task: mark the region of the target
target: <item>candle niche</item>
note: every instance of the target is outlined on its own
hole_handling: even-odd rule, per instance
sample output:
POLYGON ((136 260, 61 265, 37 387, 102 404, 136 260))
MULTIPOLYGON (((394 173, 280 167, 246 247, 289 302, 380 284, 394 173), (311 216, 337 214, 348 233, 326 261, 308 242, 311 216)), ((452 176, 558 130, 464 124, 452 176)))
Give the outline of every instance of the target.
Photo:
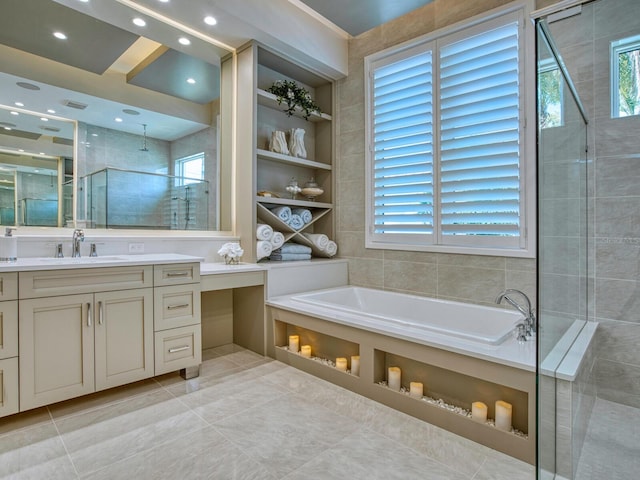
POLYGON ((483 424, 488 428, 510 432, 513 426, 512 434, 526 437, 528 432, 528 393, 450 370, 380 350, 374 350, 374 382, 388 390, 392 389, 388 381, 389 367, 397 367, 401 372, 401 385, 399 395, 407 398, 418 399, 426 404, 425 408, 432 406, 454 413, 483 424), (497 400, 512 406, 512 415, 506 427, 506 414, 501 414, 502 422, 498 428, 498 422, 494 421, 497 400), (418 384, 422 384, 423 389, 422 396, 418 396, 419 388, 418 384))
MULTIPOLYGON (((287 353, 296 354, 294 358, 302 358, 311 360, 354 376, 359 376, 360 364, 360 358, 359 345, 349 341, 276 320, 274 332, 277 347, 287 353), (297 337, 297 350, 295 350, 297 337)), ((286 356, 281 356, 276 348, 276 358, 287 363, 294 364, 291 359, 286 356)))

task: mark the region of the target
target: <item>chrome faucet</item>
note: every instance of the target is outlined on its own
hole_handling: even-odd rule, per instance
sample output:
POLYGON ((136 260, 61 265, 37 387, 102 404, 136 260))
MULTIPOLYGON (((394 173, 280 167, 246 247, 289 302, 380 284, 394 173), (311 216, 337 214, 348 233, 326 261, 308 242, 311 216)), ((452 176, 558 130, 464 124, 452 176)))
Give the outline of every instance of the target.
POLYGON ((81 256, 80 251, 80 242, 84 242, 84 231, 81 229, 75 229, 73 233, 72 258, 80 257, 81 256))
POLYGON ((531 301, 525 293, 516 289, 506 289, 497 296, 495 300, 498 305, 504 300, 518 310, 525 318, 526 336, 536 332, 536 322, 535 313, 532 308, 531 301), (511 297, 514 294, 518 294, 523 298, 526 308, 518 303, 511 297))

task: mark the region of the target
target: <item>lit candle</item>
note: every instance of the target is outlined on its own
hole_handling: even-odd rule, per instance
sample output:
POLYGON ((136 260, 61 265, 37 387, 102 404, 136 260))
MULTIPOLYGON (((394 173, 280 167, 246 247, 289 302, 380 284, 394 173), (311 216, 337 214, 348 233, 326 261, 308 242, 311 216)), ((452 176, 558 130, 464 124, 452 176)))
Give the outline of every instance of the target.
POLYGON ((345 357, 340 357, 336 358, 336 367, 338 370, 346 372, 347 370, 347 358, 345 357))
POLYGON ((351 356, 351 374, 358 376, 359 376, 360 370, 360 356, 358 355, 356 356, 351 356))
POLYGON ((297 335, 290 335, 289 338, 289 350, 297 353, 299 350, 299 336, 297 335))
POLYGON ((389 388, 396 391, 400 391, 401 383, 401 369, 398 367, 388 367, 388 384, 389 388))
POLYGON ((472 402, 472 419, 478 422, 485 423, 487 419, 488 408, 486 404, 482 402, 472 402))
POLYGON ((302 356, 306 358, 311 358, 311 346, 309 345, 302 345, 301 348, 301 352, 300 350, 301 356, 302 356))
POLYGON ((495 425, 498 429, 506 431, 510 431, 512 426, 512 405, 504 401, 498 400, 495 404, 495 425))
POLYGON ((423 383, 419 382, 410 382, 410 395, 411 397, 421 399, 423 395, 423 383))

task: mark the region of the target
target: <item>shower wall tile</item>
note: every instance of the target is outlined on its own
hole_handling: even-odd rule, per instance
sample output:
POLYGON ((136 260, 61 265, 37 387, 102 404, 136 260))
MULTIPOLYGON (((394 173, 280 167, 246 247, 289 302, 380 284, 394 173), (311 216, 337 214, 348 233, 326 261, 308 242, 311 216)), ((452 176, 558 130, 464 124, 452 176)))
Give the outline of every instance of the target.
POLYGON ((620 242, 610 243, 604 243, 600 242, 595 246, 596 250, 596 271, 599 278, 606 278, 637 281, 640 275, 640 238, 623 238, 620 242))
POLYGON ((597 353, 599 358, 601 359, 628 365, 635 367, 640 367, 640 358, 638 355, 638 345, 640 345, 640 323, 631 323, 602 319, 598 319, 599 323, 597 333, 598 344, 597 353))
POLYGON ((384 282, 384 264, 382 260, 357 258, 349 259, 349 283, 360 286, 379 288, 383 288, 384 282))
POLYGON ((336 239, 340 249, 339 252, 340 256, 350 258, 354 257, 359 258, 363 258, 382 259, 384 255, 384 251, 377 249, 369 249, 365 248, 365 235, 363 231, 359 232, 355 231, 341 231, 337 234, 336 239))
POLYGON ((576 276, 580 274, 580 263, 581 246, 582 240, 578 237, 562 237, 544 237, 540 239, 541 245, 539 259, 541 266, 541 270, 549 274, 570 275, 576 276))
POLYGON ((640 3, 635 0, 615 0, 615 7, 612 7, 611 2, 596 2, 595 7, 595 28, 594 33, 596 38, 602 37, 608 35, 612 32, 621 32, 629 30, 637 30, 638 26, 637 18, 640 18, 640 3))
POLYGON ((546 236, 550 235, 564 237, 579 237, 581 225, 585 222, 581 215, 581 207, 583 202, 577 198, 570 199, 543 199, 541 203, 541 207, 544 213, 540 228, 539 235, 546 236))
POLYGON ((434 265, 438 263, 441 254, 426 252, 411 252, 399 250, 388 250, 384 252, 385 260, 412 262, 429 263, 434 265))
POLYGON ((596 281, 595 299, 596 305, 596 317, 635 323, 640 323, 640 318, 638 314, 640 307, 640 295, 638 295, 638 282, 633 280, 601 279, 599 277, 596 281))
POLYGON ((595 224, 595 237, 640 238, 640 197, 607 197, 596 199, 595 224))
POLYGON ((364 156, 361 154, 351 155, 345 156, 338 160, 337 164, 338 174, 338 178, 340 183, 347 181, 356 181, 361 182, 364 186, 365 178, 365 169, 364 156))
POLYGON ((613 157, 599 156, 595 166, 595 174, 597 179, 595 192, 598 197, 625 196, 640 196, 640 157, 629 155, 613 157))
POLYGON ((539 301, 547 311, 569 315, 579 315, 581 294, 580 289, 580 278, 576 276, 566 275, 555 275, 540 273, 541 289, 539 301))
POLYGON ((496 295, 506 288, 504 270, 497 269, 479 268, 445 265, 438 265, 438 296, 444 296, 458 298, 462 300, 468 301, 494 304, 496 295))
POLYGON ((597 388, 597 397, 603 399, 622 404, 636 408, 640 408, 640 366, 633 366, 610 361, 602 359, 597 359, 595 367, 595 372, 597 388))
POLYGON ((384 269, 384 288, 391 290, 417 294, 421 295, 436 296, 437 292, 437 274, 438 270, 436 264, 395 261, 389 261, 385 260, 383 265, 384 269))

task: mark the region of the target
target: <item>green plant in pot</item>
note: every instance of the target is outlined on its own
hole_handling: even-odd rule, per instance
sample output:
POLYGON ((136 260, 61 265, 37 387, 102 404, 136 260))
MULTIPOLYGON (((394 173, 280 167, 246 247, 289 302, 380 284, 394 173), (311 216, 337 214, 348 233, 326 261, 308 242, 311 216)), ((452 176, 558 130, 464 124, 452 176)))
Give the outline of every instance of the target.
POLYGON ((320 109, 311 97, 309 92, 305 89, 299 86, 296 82, 288 80, 277 80, 267 91, 275 95, 279 105, 285 103, 287 107, 285 111, 289 117, 295 113, 296 108, 300 108, 302 116, 307 120, 315 112, 320 113, 320 109))

